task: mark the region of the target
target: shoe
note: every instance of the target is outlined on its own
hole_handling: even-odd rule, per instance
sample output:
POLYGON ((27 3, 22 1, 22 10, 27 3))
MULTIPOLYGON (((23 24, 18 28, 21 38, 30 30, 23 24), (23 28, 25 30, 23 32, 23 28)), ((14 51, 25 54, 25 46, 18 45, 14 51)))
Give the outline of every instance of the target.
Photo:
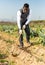
POLYGON ((33 42, 32 44, 29 40, 27 43, 31 46, 33 45, 33 42))
POLYGON ((25 45, 18 45, 18 46, 21 50, 24 46, 25 45))

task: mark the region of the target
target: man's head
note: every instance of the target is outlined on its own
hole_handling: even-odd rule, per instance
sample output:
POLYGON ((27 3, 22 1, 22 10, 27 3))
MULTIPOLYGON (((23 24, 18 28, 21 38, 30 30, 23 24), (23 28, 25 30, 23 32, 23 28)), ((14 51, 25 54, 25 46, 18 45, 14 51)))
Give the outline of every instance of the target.
POLYGON ((25 3, 23 7, 23 13, 26 13, 29 9, 29 4, 25 3))

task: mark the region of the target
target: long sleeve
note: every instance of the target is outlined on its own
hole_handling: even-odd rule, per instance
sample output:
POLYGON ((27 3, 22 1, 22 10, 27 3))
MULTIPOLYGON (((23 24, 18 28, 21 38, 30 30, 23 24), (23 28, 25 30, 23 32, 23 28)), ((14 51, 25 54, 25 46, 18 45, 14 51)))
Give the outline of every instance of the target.
POLYGON ((19 10, 17 13, 17 24, 19 29, 21 29, 21 23, 20 25, 21 16, 21 12, 19 10))
POLYGON ((26 25, 30 23, 31 19, 31 9, 30 12, 27 18, 27 20, 25 24, 26 24, 26 25))

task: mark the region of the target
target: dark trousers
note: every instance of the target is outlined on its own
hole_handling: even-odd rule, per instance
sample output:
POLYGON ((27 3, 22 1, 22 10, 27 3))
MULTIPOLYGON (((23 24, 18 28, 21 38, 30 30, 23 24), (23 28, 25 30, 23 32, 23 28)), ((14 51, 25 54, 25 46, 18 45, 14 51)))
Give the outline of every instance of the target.
MULTIPOLYGON (((27 42, 29 42, 30 36, 30 30, 29 25, 26 25, 26 28, 23 30, 25 30, 27 42)), ((23 46, 23 32, 20 36, 19 41, 21 46, 22 44, 23 46)), ((22 26, 23 28, 23 25, 22 26)))

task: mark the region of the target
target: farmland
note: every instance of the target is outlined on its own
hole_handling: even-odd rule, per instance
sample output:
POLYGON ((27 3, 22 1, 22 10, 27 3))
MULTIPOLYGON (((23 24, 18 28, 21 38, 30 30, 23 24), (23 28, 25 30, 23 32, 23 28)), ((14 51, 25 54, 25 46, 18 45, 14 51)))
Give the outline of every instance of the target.
POLYGON ((26 41, 26 35, 24 31, 23 30, 24 40, 24 49, 19 49, 18 44, 19 44, 19 40, 17 39, 19 39, 18 28, 16 23, 4 22, 0 22, 0 65, 1 65, 2 62, 2 64, 5 63, 5 65, 45 65, 45 20, 40 20, 36 21, 31 21, 29 25, 30 27, 30 42, 34 44, 31 46, 30 47, 26 41))

